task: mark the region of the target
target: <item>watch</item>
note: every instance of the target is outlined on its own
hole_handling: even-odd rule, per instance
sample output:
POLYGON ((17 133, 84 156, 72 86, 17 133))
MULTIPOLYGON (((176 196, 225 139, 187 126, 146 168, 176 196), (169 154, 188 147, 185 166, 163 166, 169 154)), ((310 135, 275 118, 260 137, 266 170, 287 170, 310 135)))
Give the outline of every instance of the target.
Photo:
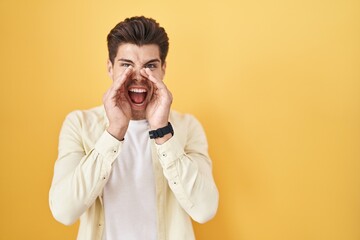
POLYGON ((149 131, 149 135, 150 139, 162 138, 164 136, 169 133, 171 133, 173 137, 174 133, 172 126, 170 122, 168 122, 168 125, 162 128, 156 129, 158 130, 153 130, 149 131))

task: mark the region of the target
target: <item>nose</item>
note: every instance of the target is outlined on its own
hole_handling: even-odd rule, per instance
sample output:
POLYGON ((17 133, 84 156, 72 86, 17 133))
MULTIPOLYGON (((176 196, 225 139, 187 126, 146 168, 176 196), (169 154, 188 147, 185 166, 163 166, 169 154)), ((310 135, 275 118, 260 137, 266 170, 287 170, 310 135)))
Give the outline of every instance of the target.
POLYGON ((131 78, 134 80, 135 80, 139 82, 144 81, 142 80, 146 80, 145 79, 141 74, 140 72, 142 68, 134 68, 133 71, 131 78))

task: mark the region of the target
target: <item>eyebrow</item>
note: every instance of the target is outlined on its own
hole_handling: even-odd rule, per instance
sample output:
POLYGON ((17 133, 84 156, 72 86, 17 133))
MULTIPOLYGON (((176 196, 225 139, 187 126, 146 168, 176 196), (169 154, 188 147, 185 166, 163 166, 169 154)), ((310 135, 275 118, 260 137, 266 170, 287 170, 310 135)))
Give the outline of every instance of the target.
MULTIPOLYGON (((143 65, 145 66, 150 63, 159 62, 160 64, 160 60, 158 59, 152 59, 148 61, 143 65)), ((134 63, 133 61, 128 59, 121 58, 117 60, 120 61, 134 64, 134 63)))

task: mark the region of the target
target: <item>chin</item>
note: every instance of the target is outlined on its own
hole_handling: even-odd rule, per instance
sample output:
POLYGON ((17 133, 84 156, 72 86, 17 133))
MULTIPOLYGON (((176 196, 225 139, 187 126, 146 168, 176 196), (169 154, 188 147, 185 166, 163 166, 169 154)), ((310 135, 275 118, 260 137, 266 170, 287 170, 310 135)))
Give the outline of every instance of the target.
POLYGON ((146 111, 144 110, 138 110, 132 109, 132 120, 142 120, 146 119, 146 111))

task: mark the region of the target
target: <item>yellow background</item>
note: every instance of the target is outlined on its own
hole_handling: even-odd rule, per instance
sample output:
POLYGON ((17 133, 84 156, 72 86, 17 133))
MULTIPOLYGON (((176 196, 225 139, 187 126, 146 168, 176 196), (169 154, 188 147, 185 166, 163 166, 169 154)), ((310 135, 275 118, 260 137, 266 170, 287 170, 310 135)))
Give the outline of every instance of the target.
POLYGON ((75 109, 85 109, 101 104, 102 95, 111 83, 106 73, 106 35, 115 24, 127 16, 142 15, 156 18, 166 29, 171 39, 166 81, 174 96, 173 107, 182 112, 190 112, 199 118, 207 133, 214 169, 214 174, 220 193, 220 204, 217 216, 210 222, 203 225, 195 224, 196 237, 201 240, 333 240, 360 240, 360 2, 356 0, 321 0, 199 1, 93 1, 0 0, 1 153, 0 176, 0 239, 76 239, 77 225, 66 227, 52 219, 48 206, 48 194, 57 152, 57 141, 61 124, 66 114, 75 109))

